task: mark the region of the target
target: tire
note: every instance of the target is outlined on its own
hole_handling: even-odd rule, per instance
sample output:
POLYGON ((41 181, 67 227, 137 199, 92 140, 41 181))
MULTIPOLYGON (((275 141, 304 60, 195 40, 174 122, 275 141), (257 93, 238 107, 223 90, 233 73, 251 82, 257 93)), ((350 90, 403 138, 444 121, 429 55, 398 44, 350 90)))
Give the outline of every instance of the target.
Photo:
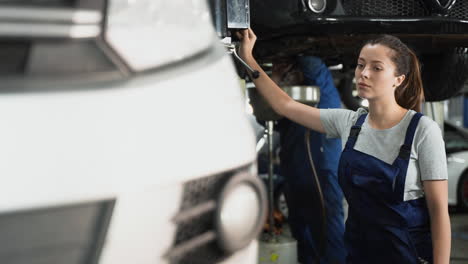
POLYGON ((340 94, 341 99, 344 105, 349 109, 355 111, 360 107, 361 107, 361 99, 357 97, 353 96, 353 91, 355 87, 354 82, 353 84, 354 74, 352 73, 348 73, 344 74, 339 83, 337 88, 340 94))
POLYGON ((450 51, 439 53, 421 55, 422 75, 425 97, 425 101, 438 101, 445 100, 458 94, 463 86, 468 76, 468 56, 464 48, 457 48, 450 51))
POLYGON ((468 211, 468 171, 465 171, 461 177, 460 178, 457 189, 457 195, 458 201, 457 205, 460 210, 465 212, 468 211))

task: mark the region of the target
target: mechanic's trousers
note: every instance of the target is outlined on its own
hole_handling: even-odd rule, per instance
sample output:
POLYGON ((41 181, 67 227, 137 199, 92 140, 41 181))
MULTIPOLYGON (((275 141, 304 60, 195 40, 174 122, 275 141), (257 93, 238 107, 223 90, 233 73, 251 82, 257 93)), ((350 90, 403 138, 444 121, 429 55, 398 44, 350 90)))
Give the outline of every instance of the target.
MULTIPOLYGON (((313 159, 316 167, 326 206, 326 229, 323 230, 322 223, 321 206, 318 199, 315 183, 305 144, 305 136, 306 128, 284 118, 279 123, 277 127, 280 133, 281 149, 280 155, 281 165, 281 175, 286 179, 286 198, 289 209, 289 217, 288 221, 293 235, 298 243, 298 259, 303 264, 314 264, 318 254, 324 254, 321 259, 321 264, 333 264, 344 263, 346 254, 344 243, 343 194, 339 186, 337 172, 341 148, 341 139, 329 139, 323 134, 311 131, 309 137, 313 159), (318 249, 322 246, 324 234, 325 238, 324 252, 318 249)), ((334 84, 332 76, 326 65, 318 57, 305 56, 297 59, 304 75, 304 85, 319 85, 321 96, 317 108, 341 108, 341 102, 338 92, 334 84)))
MULTIPOLYGON (((288 220, 292 234, 298 243, 298 257, 301 264, 315 264, 317 254, 325 254, 321 259, 322 264, 344 263, 346 254, 344 243, 343 194, 338 183, 337 169, 331 170, 323 166, 324 159, 318 146, 325 150, 324 145, 335 145, 339 154, 341 147, 341 141, 331 141, 321 134, 311 131, 310 140, 315 164, 319 164, 317 171, 324 198, 326 210, 326 229, 323 228, 321 206, 318 198, 317 187, 314 180, 304 140, 304 134, 306 129, 288 120, 282 120, 280 125, 286 125, 285 122, 290 122, 287 126, 288 130, 281 135, 291 135, 298 134, 293 137, 299 138, 296 143, 290 139, 287 143, 282 142, 280 174, 285 178, 286 185, 285 194, 289 210, 289 216, 288 220), (325 251, 319 252, 320 246, 325 246, 325 251), (325 245, 323 245, 323 235, 326 235, 325 245)), ((336 162, 338 163, 339 155, 336 162)))

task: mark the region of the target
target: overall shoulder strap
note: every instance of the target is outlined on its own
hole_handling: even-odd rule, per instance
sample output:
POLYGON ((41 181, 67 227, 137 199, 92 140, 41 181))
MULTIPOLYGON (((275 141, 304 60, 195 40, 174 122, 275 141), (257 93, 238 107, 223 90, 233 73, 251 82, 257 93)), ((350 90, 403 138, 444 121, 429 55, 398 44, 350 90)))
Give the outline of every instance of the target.
POLYGON ((349 137, 357 137, 361 129, 362 125, 364 122, 367 115, 367 113, 359 116, 356 122, 351 128, 349 137))
POLYGON ((355 124, 351 127, 350 132, 345 148, 354 148, 354 146, 356 142, 361 129, 362 125, 364 122, 367 115, 367 113, 366 113, 359 116, 355 124))
POLYGON ((423 115, 419 112, 415 114, 414 115, 407 129, 404 144, 400 147, 399 157, 408 161, 410 157, 412 144, 414 137, 415 132, 420 119, 423 115))

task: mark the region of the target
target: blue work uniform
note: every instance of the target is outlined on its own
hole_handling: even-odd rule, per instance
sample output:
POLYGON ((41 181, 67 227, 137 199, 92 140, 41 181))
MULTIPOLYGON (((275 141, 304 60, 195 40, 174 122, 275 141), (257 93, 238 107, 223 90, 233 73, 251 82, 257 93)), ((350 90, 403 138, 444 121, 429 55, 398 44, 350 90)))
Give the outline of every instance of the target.
MULTIPOLYGON (((318 247, 320 242, 319 238, 323 234, 321 208, 317 195, 316 188, 305 144, 305 138, 306 128, 285 118, 278 122, 277 128, 280 134, 280 142, 281 146, 280 157, 281 162, 280 171, 286 182, 285 195, 289 210, 288 222, 293 236, 298 241, 298 257, 301 264, 315 264, 315 257, 319 252, 318 247)), ((326 139, 326 135, 310 130, 310 142, 312 155, 324 197, 326 209, 326 236, 325 255, 321 259, 322 264, 344 263, 346 255, 344 240, 344 231, 343 194, 338 183, 338 166, 341 149, 341 139, 326 139)), ((341 108, 341 101, 337 90, 334 85, 332 76, 326 65, 317 57, 306 56, 298 58, 298 61, 304 75, 304 84, 320 86, 320 101, 317 108, 341 108)))
POLYGON ((406 175, 415 131, 422 114, 418 113, 413 116, 407 130, 404 143, 400 149, 399 155, 391 165, 377 158, 354 149, 362 125, 367 114, 361 115, 351 130, 348 140, 341 155, 338 174, 340 184, 349 205, 348 218, 346 222, 345 243, 348 253, 345 263, 352 264, 357 263, 361 264, 374 263, 387 264, 403 263, 407 264, 424 263, 432 263, 432 246, 430 230, 429 216, 425 198, 421 198, 404 202, 404 192, 406 175))

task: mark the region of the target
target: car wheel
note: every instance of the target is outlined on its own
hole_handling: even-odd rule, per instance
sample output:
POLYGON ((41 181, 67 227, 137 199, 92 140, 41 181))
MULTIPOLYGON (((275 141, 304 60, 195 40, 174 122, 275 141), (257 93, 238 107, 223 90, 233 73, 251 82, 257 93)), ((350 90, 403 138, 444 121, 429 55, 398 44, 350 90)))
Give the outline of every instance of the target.
POLYGON ((465 171, 461 177, 459 182, 458 185, 458 191, 457 189, 458 197, 458 207, 463 211, 468 211, 468 171, 465 171))
POLYGON ((422 72, 422 76, 425 95, 425 101, 439 101, 447 99, 458 94, 463 86, 468 76, 468 56, 464 48, 458 48, 450 51, 439 53, 421 55, 422 72))
POLYGON ((283 215, 285 219, 288 219, 289 213, 289 211, 285 195, 284 193, 285 185, 286 184, 282 183, 276 189, 274 195, 274 203, 275 209, 277 209, 283 215))

